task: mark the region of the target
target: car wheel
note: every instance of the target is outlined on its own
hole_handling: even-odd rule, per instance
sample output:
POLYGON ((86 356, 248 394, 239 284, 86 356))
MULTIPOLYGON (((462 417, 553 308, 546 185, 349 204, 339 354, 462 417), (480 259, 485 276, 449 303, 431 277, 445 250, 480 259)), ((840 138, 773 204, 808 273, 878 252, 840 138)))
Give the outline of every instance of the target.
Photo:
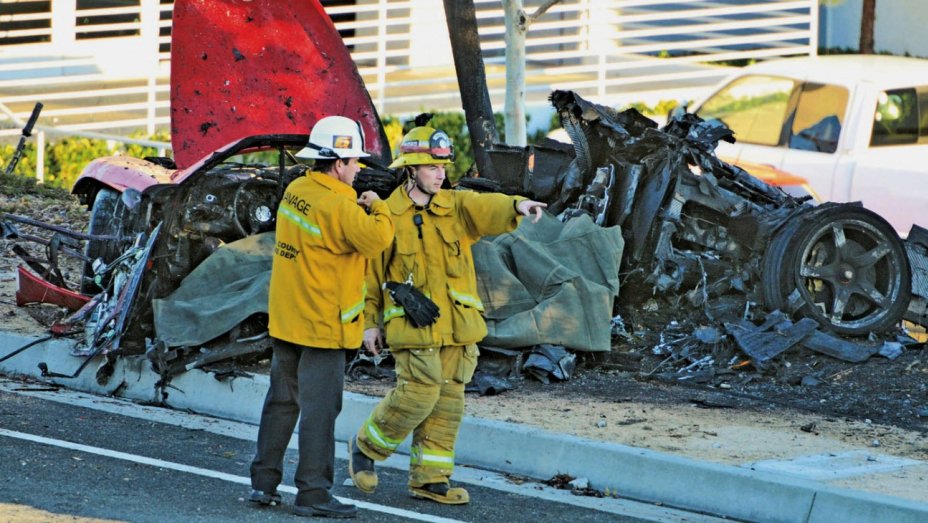
POLYGON ((909 302, 911 289, 911 275, 903 244, 893 229, 883 218, 865 208, 846 205, 835 205, 812 211, 784 227, 771 241, 763 262, 764 273, 762 289, 768 309, 778 308, 797 316, 811 317, 837 334, 856 335, 885 331, 900 322, 909 302))
POLYGON ((762 259, 761 270, 761 290, 764 303, 767 309, 788 312, 785 298, 782 294, 782 277, 788 253, 798 230, 806 218, 806 214, 796 216, 785 223, 783 227, 773 236, 762 259))
MULTIPOLYGON (((100 188, 97 193, 92 206, 88 230, 88 234, 95 235, 115 235, 120 234, 122 209, 124 205, 118 192, 109 188, 100 188)), ((118 242, 114 240, 91 240, 86 243, 84 254, 92 260, 84 264, 80 290, 85 294, 97 294, 108 284, 108 275, 104 275, 101 289, 94 281, 94 275, 92 267, 92 261, 101 258, 106 264, 112 261, 119 255, 118 242)))

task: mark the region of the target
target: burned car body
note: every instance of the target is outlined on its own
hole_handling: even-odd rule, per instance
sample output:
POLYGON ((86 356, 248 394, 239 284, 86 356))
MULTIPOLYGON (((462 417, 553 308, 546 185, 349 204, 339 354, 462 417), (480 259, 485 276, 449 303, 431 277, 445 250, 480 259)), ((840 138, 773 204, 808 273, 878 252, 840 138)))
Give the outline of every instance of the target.
MULTIPOLYGON (((369 169, 390 162, 390 149, 376 111, 345 45, 319 1, 311 0, 285 5, 267 0, 247 2, 209 1, 175 1, 172 36, 171 136, 174 158, 103 157, 87 165, 72 190, 90 209, 89 234, 61 234, 84 242, 85 271, 80 286, 84 296, 95 296, 81 310, 55 327, 56 333, 72 333, 87 323, 84 346, 77 351, 87 354, 122 352, 132 354, 150 352, 157 342, 152 325, 151 301, 169 295, 194 268, 221 246, 274 228, 277 206, 287 184, 306 169, 291 154, 307 143, 309 130, 320 118, 337 114, 358 120, 364 133, 369 169)), ((250 339, 263 328, 259 317, 253 330, 245 324, 232 338, 250 339)), ((43 282, 30 296, 45 296, 62 282, 43 282)))
MULTIPOLYGON (((256 353, 268 347, 265 316, 252 314, 229 332, 200 346, 171 345, 158 338, 152 304, 176 291, 188 275, 223 246, 273 230, 277 207, 287 183, 304 172, 291 153, 306 143, 308 131, 317 119, 338 113, 361 121, 372 157, 356 181, 356 190, 374 189, 384 196, 397 185, 398 174, 387 169, 389 146, 372 103, 344 45, 317 1, 283 5, 267 0, 244 3, 212 1, 175 2, 172 54, 172 129, 175 159, 100 158, 89 165, 73 189, 91 209, 90 234, 85 257, 101 261, 89 265, 82 289, 95 298, 57 327, 59 333, 83 331, 82 354, 148 354, 156 371, 168 376, 227 358, 256 353), (284 33, 290 45, 286 49, 267 42, 284 33)), ((683 113, 662 129, 634 111, 619 112, 588 102, 572 92, 557 91, 550 96, 573 143, 523 147, 488 144, 495 172, 459 184, 482 190, 495 187, 543 201, 563 220, 587 213, 601 226, 620 226, 625 240, 622 299, 677 292, 713 320, 757 306, 813 318, 838 333, 855 335, 885 330, 899 322, 909 302, 911 275, 902 242, 881 218, 854 204, 811 206, 714 157, 717 140, 732 138, 727 128, 683 113)))
MULTIPOLYGON (((180 183, 154 185, 140 193, 126 192, 138 198, 136 202, 125 203, 126 198, 121 198, 112 213, 119 234, 125 240, 103 242, 98 251, 105 254, 126 252, 138 236, 150 236, 156 227, 160 227, 159 236, 148 257, 144 280, 126 326, 126 336, 121 346, 106 349, 120 348, 129 353, 145 352, 144 340, 153 336, 150 301, 171 293, 193 269, 221 246, 247 236, 273 230, 278 203, 287 184, 295 177, 303 174, 303 166, 284 163, 289 153, 306 144, 307 135, 265 135, 246 138, 211 156, 208 161, 199 164, 193 174, 180 183), (263 163, 244 164, 240 160, 259 151, 273 151, 282 161, 274 165, 263 163)), ((105 268, 95 277, 104 292, 111 286, 114 274, 108 274, 105 268)))
MULTIPOLYGON (((855 204, 828 204, 814 206, 754 178, 740 168, 721 162, 713 152, 719 140, 734 140, 729 130, 718 121, 705 121, 692 114, 679 114, 662 129, 633 109, 621 113, 587 101, 572 92, 556 91, 550 97, 572 142, 572 149, 541 147, 529 153, 504 147, 490 153, 503 161, 514 154, 526 160, 501 183, 550 202, 549 209, 565 218, 582 213, 591 215, 601 226, 621 225, 626 242, 622 271, 643 297, 656 293, 683 293, 692 305, 703 308, 710 319, 754 305, 812 318, 839 334, 858 335, 889 330, 901 320, 910 300, 911 275, 905 249, 895 232, 881 217, 855 204), (546 163, 527 157, 541 151, 546 163)), ((622 299, 634 299, 625 288, 622 299)))
MULTIPOLYGON (((390 161, 389 146, 367 91, 336 29, 318 1, 297 2, 286 7, 267 0, 246 3, 211 0, 175 2, 172 35, 171 135, 174 159, 149 159, 124 166, 126 159, 102 158, 90 164, 72 190, 91 205, 91 233, 121 236, 127 240, 88 243, 87 253, 108 262, 116 258, 136 236, 149 234, 160 226, 160 233, 151 251, 136 298, 132 302, 120 344, 104 347, 104 352, 117 349, 130 354, 147 352, 158 370, 220 359, 199 348, 169 350, 158 342, 153 323, 152 302, 173 292, 189 273, 221 246, 274 229, 277 207, 286 185, 305 171, 292 154, 307 142, 309 130, 318 119, 337 113, 360 121, 373 165, 390 161)), ((213 344, 229 356, 265 347, 266 319, 256 315, 213 344)), ((112 278, 105 273, 94 276, 103 287, 112 286, 112 278)))

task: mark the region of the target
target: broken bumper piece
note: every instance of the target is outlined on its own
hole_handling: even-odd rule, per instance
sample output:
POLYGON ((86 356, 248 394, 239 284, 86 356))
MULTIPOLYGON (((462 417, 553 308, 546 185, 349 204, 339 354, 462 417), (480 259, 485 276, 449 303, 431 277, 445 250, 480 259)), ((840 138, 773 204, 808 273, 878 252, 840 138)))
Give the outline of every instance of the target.
POLYGON ((55 285, 33 274, 24 267, 19 265, 17 275, 18 279, 17 290, 15 295, 17 306, 35 303, 44 303, 51 304, 66 308, 71 311, 78 310, 89 301, 91 297, 55 285))

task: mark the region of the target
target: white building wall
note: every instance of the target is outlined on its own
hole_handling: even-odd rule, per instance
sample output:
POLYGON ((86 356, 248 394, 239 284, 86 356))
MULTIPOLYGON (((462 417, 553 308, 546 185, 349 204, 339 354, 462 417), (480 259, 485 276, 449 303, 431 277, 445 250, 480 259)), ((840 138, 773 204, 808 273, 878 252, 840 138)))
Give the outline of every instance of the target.
POLYGON ((409 66, 413 69, 423 67, 438 67, 450 65, 452 53, 443 3, 436 0, 411 0, 410 5, 410 17, 411 21, 409 66))
MULTIPOLYGON (((693 98, 728 74, 727 63, 816 53, 818 38, 817 0, 563 0, 532 24, 526 41, 529 72, 526 81, 527 107, 542 106, 550 110, 548 98, 553 89, 571 89, 593 101, 610 105, 681 97, 693 98)), ((124 133, 140 127, 166 126, 169 121, 170 0, 100 1, 103 8, 77 9, 77 0, 0 0, 0 6, 19 6, 12 17, 0 14, 0 101, 20 119, 28 117, 37 98, 48 102, 41 118, 63 128, 98 131, 117 129, 124 133)), ((443 7, 440 0, 356 0, 327 3, 327 11, 332 15, 380 113, 399 115, 431 110, 455 110, 461 107, 443 7)), ((490 96, 496 109, 502 108, 505 89, 505 28, 501 0, 474 0, 490 96)), ((4 114, 0 114, 0 136, 18 136, 19 128, 6 126, 4 114)), ((527 11, 532 12, 546 0, 524 0, 527 11)), ((542 115, 532 122, 548 122, 542 115)))

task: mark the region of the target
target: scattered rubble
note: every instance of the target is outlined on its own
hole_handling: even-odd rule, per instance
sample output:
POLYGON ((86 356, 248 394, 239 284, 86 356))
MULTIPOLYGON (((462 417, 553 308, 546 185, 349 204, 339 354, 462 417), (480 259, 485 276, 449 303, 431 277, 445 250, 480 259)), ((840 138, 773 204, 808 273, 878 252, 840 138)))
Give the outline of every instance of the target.
POLYGON ((547 485, 560 490, 569 490, 573 495, 596 497, 600 498, 610 496, 608 493, 594 489, 590 487, 588 478, 575 478, 567 474, 558 474, 550 479, 542 482, 547 485))

